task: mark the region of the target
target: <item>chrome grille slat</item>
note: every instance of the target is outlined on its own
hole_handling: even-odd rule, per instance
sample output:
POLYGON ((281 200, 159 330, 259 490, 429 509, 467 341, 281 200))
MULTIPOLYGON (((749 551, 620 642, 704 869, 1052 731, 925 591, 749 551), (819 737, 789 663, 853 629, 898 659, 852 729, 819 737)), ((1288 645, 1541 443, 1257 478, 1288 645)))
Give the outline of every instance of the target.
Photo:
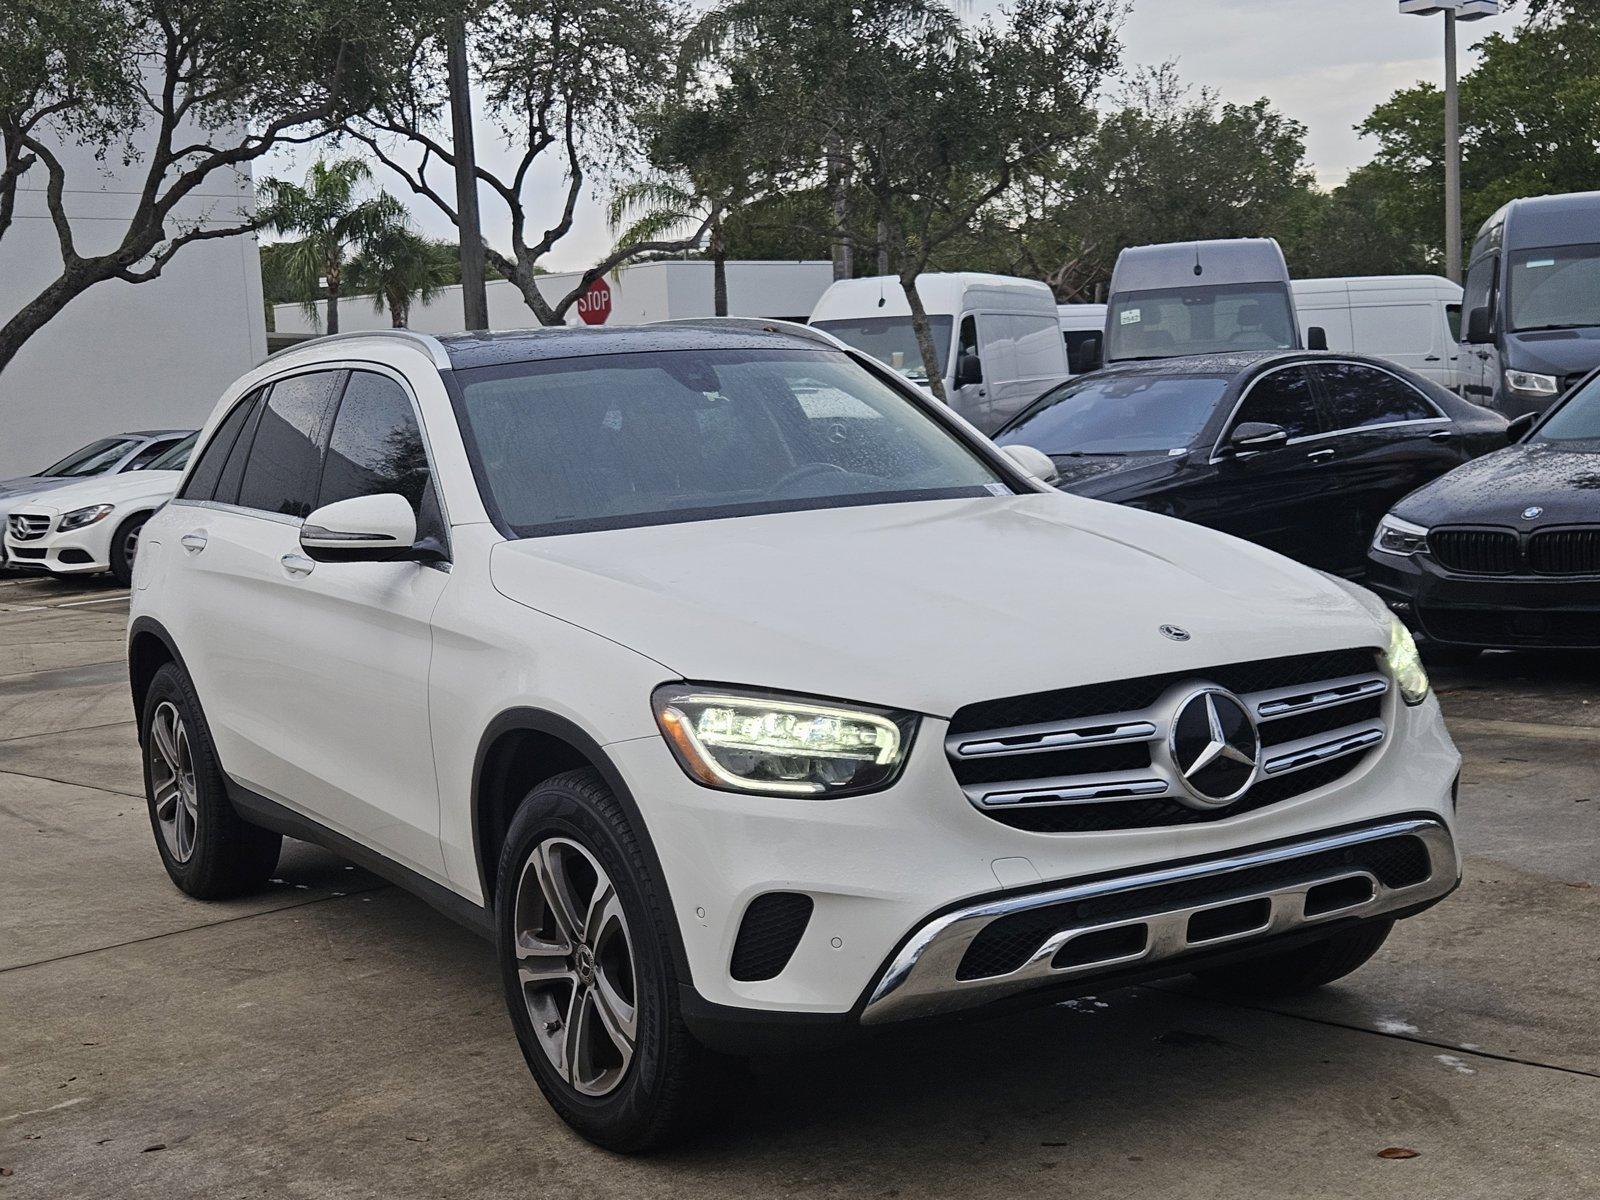
POLYGON ((1021 804, 1033 805, 1086 803, 1135 799, 1166 794, 1170 786, 1167 781, 1148 773, 1129 772, 1118 775, 1074 776, 1029 781, 1025 788, 968 786, 963 790, 972 802, 983 808, 1021 804))
POLYGON ((1060 723, 1049 723, 983 731, 946 738, 947 751, 953 758, 967 759, 996 755, 1015 755, 1077 747, 1145 741, 1157 735, 1157 727, 1143 714, 1118 714, 1101 718, 1060 723))
POLYGON ((1240 697, 1252 709, 1260 722, 1324 709, 1384 694, 1389 690, 1388 679, 1379 673, 1335 679, 1309 689, 1301 685, 1275 689, 1240 697))
POLYGON ((9 530, 13 538, 18 541, 36 540, 43 537, 49 532, 52 518, 37 514, 13 513, 8 518, 9 530))
POLYGON ((1297 771, 1370 748, 1385 739, 1385 727, 1380 723, 1370 723, 1297 740, 1272 749, 1276 752, 1267 756, 1263 765, 1265 776, 1272 777, 1297 771))

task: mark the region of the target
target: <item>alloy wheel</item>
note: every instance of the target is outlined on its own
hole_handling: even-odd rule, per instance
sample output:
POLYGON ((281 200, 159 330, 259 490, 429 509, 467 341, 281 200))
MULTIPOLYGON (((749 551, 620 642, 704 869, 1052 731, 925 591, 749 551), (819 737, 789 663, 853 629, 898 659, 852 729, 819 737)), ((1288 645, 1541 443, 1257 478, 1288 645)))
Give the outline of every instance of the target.
POLYGON ((148 749, 152 794, 158 826, 169 853, 176 862, 186 863, 194 852, 198 823, 197 791, 190 739, 184 720, 173 702, 163 700, 153 715, 148 749))
POLYGON ((550 837, 540 842, 525 861, 517 887, 512 923, 518 975, 532 1028, 546 1057, 562 1079, 584 1096, 603 1097, 619 1087, 634 1057, 638 1036, 637 976, 630 932, 616 888, 591 852, 568 838, 550 837))
POLYGON ((133 527, 124 536, 122 548, 123 561, 131 567, 135 559, 142 530, 142 524, 133 527))

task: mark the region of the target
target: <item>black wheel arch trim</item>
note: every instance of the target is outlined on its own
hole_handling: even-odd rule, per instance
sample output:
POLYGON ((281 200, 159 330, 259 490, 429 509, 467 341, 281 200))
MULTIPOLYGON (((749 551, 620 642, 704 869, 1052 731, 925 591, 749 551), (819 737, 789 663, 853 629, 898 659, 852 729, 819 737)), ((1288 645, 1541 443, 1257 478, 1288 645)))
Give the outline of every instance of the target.
POLYGON ((142 635, 151 635, 162 643, 173 660, 194 685, 194 674, 189 670, 181 652, 169 631, 155 618, 141 615, 130 624, 126 641, 126 655, 128 659, 130 696, 133 705, 136 725, 140 726, 142 735, 142 714, 139 703, 138 681, 133 672, 132 650, 135 642, 142 635))
POLYGON ((580 726, 564 716, 536 707, 517 707, 503 711, 491 721, 480 738, 473 765, 470 812, 473 854, 486 909, 493 890, 489 874, 493 867, 485 864, 481 842, 480 806, 486 761, 490 749, 501 736, 518 730, 550 735, 568 743, 592 764, 617 799, 636 832, 653 888, 657 889, 672 918, 668 925, 670 950, 678 980, 692 989, 693 977, 679 922, 679 915, 645 817, 625 780, 599 742, 580 726))

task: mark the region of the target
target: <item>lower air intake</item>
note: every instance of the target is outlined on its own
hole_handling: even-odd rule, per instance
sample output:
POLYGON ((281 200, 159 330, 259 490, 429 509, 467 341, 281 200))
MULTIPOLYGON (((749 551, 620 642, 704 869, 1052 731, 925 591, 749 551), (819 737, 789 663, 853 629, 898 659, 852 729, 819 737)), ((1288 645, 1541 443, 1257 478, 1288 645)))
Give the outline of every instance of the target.
POLYGON ((746 910, 737 936, 730 963, 730 975, 735 981, 754 982, 775 978, 786 967, 807 927, 814 907, 813 897, 800 893, 775 892, 763 894, 752 901, 746 910))

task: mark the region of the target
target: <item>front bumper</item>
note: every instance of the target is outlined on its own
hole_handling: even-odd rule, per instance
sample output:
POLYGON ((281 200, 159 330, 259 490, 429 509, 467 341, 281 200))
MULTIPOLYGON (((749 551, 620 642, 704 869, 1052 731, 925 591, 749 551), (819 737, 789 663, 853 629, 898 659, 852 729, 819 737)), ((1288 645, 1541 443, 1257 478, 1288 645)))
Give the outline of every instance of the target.
POLYGON ((4 561, 10 568, 64 574, 77 574, 103 572, 109 570, 109 545, 116 522, 116 515, 87 526, 62 532, 55 528, 60 514, 49 513, 49 531, 40 536, 20 540, 8 531, 4 533, 4 561))
POLYGON ((1564 649, 1600 649, 1600 578, 1544 578, 1525 576, 1470 576, 1450 574, 1426 555, 1400 556, 1371 551, 1365 584, 1385 599, 1407 624, 1437 644, 1502 649, 1531 648, 1564 649))
MULTIPOLYGON (((1389 738, 1360 767, 1334 784, 1236 816, 1196 824, 1050 834, 1011 827, 983 814, 961 794, 942 749, 947 723, 926 717, 903 778, 881 793, 829 801, 758 797, 711 791, 688 781, 659 736, 613 743, 605 748, 639 806, 664 871, 691 976, 683 1004, 710 1024, 849 1026, 890 1018, 885 996, 920 997, 903 1015, 946 1009, 924 1003, 924 976, 886 988, 900 957, 932 928, 951 929, 950 914, 1015 901, 1030 908, 1041 895, 1108 880, 1130 880, 1180 864, 1218 861, 1248 851, 1322 838, 1335 831, 1415 819, 1433 821, 1449 843, 1454 823, 1452 791, 1461 763, 1433 699, 1414 709, 1392 700, 1389 738), (743 918, 754 900, 772 892, 802 893, 812 901, 810 916, 785 966, 769 979, 739 980, 730 969, 743 918)), ((1376 888, 1347 911, 1293 915, 1294 890, 1274 881, 1272 921, 1228 943, 1244 947, 1293 935, 1291 929, 1391 914, 1390 897, 1376 888)), ((1021 993, 1120 972, 1128 963, 1089 963, 1094 968, 1036 977, 1029 967, 1002 990, 1021 993)), ((1180 951, 1162 948, 1154 930, 1142 966, 1174 975, 1187 969, 1180 951)), ((1194 906, 1213 907, 1212 895, 1143 914, 1152 918, 1194 906)), ((1443 895, 1429 888, 1402 896, 1406 910, 1443 895)), ((1456 867, 1452 844, 1447 864, 1429 875, 1453 886, 1456 867)), ((979 1005, 994 999, 987 989, 957 987, 979 1005)), ((1321 875, 1289 881, 1309 888, 1326 881, 1321 875)), ((1072 926, 1069 942, 1088 930, 1072 926)))

